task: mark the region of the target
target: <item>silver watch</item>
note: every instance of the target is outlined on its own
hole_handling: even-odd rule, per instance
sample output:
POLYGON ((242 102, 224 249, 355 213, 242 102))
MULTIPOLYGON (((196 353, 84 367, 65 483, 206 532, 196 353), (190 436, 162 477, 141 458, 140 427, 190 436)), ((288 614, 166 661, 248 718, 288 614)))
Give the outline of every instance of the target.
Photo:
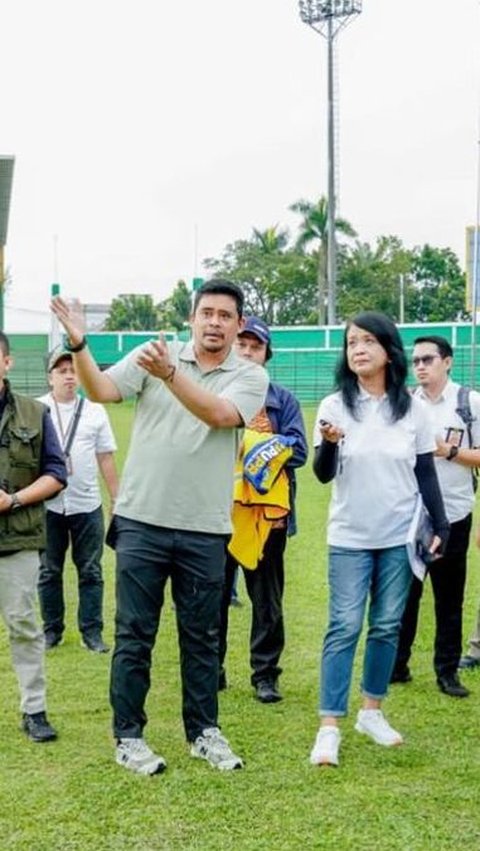
POLYGON ((8 509, 12 512, 21 509, 23 506, 18 497, 17 493, 15 493, 11 495, 11 500, 10 509, 8 509))

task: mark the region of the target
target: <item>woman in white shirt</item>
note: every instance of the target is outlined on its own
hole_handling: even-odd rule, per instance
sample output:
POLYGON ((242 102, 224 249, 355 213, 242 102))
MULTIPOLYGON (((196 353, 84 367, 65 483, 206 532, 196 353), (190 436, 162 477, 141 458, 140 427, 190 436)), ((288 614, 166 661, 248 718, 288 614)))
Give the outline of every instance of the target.
POLYGON ((389 725, 380 708, 386 693, 395 658, 400 624, 411 581, 411 573, 405 545, 419 491, 431 515, 435 534, 430 549, 432 554, 446 544, 448 528, 433 461, 436 445, 432 428, 420 401, 410 396, 406 387, 408 367, 400 335, 394 323, 386 316, 373 312, 364 312, 355 317, 346 327, 343 352, 336 373, 338 391, 322 400, 318 410, 314 436, 315 453, 314 472, 321 482, 334 480, 328 526, 329 564, 329 625, 324 639, 321 669, 320 706, 321 725, 309 760, 316 765, 337 765, 340 740, 338 719, 346 715, 355 652, 369 597, 368 623, 362 682, 363 707, 358 713, 355 729, 384 746, 400 745, 403 737, 389 725))

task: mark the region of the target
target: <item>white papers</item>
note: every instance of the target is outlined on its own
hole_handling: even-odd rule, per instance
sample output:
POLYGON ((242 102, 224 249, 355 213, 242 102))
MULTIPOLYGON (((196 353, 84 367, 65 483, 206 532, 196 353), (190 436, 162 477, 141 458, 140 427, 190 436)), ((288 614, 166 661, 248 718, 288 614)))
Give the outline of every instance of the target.
POLYGON ((430 516, 419 493, 417 500, 415 509, 409 529, 406 544, 408 557, 413 574, 421 581, 424 580, 427 570, 427 564, 424 558, 431 544, 433 536, 433 528, 430 516))

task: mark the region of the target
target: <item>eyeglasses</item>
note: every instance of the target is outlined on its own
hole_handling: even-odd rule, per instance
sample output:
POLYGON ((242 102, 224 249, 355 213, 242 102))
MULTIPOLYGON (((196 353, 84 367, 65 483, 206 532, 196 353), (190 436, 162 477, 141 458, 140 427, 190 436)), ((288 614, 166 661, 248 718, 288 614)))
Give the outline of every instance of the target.
POLYGON ((435 358, 440 357, 440 354, 428 354, 424 356, 413 357, 412 362, 414 367, 416 367, 423 363, 424 365, 428 366, 432 364, 435 358))

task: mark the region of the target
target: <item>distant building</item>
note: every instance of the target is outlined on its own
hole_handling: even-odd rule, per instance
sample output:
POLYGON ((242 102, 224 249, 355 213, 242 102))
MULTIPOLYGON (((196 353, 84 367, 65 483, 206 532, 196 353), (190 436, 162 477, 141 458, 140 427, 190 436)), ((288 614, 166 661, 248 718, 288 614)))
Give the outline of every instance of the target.
POLYGON ((84 305, 84 311, 87 333, 100 332, 104 330, 104 325, 109 315, 111 304, 102 304, 88 303, 84 305))

